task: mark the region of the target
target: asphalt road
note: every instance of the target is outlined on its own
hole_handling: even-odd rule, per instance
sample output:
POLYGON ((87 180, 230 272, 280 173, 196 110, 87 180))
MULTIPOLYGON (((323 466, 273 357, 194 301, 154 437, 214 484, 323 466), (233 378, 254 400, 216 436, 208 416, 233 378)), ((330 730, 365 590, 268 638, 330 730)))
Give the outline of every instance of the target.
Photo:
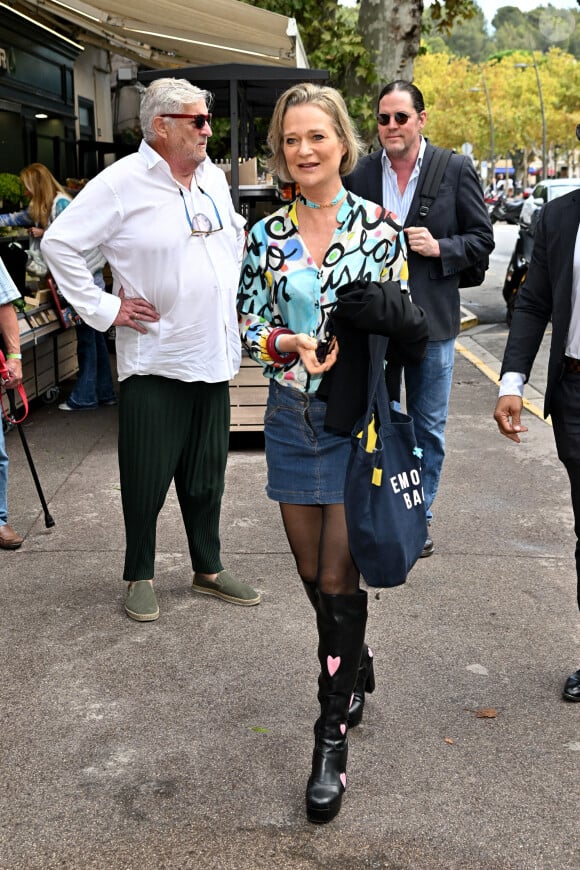
MULTIPOLYGON (((465 350, 471 361, 481 364, 481 369, 490 379, 499 376, 503 354, 508 334, 508 328, 505 317, 506 309, 502 294, 502 289, 506 272, 518 235, 518 227, 497 222, 494 226, 494 235, 496 247, 490 258, 490 266, 484 282, 480 287, 464 289, 460 291, 463 306, 474 316, 477 322, 462 332, 458 340, 459 353, 465 350)), ((539 412, 543 406, 543 398, 546 380, 551 327, 549 324, 533 367, 528 385, 525 390, 525 397, 532 402, 539 412)))

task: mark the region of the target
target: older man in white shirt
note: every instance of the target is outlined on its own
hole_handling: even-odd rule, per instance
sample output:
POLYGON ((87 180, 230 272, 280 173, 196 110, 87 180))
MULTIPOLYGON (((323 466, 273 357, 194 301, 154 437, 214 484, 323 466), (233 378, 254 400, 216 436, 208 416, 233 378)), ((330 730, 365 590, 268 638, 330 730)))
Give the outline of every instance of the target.
POLYGON ((229 380, 237 373, 241 359, 235 302, 244 238, 244 219, 234 211, 225 175, 207 156, 207 141, 211 134, 210 95, 184 80, 162 78, 153 82, 144 94, 141 107, 142 142, 138 152, 111 165, 90 182, 46 233, 41 247, 60 290, 89 325, 103 331, 115 324, 118 373, 120 385, 119 428, 119 461, 126 540, 124 579, 129 584, 125 607, 128 616, 139 621, 157 620, 159 610, 153 585, 157 518, 173 478, 189 542, 195 590, 241 605, 259 604, 259 594, 224 570, 220 556, 219 522, 229 438, 229 380), (109 263, 114 280, 112 296, 96 286, 81 253, 98 246, 109 263))

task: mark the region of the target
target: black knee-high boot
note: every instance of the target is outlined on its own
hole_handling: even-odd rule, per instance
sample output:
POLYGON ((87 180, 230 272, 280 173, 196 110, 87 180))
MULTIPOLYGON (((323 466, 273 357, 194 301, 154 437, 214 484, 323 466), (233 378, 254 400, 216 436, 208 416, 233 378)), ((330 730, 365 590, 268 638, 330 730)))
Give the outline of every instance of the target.
MULTIPOLYGON (((375 682, 373 658, 372 650, 364 643, 362 650, 361 659, 355 684, 347 722, 349 728, 353 728, 360 724, 363 715, 365 700, 365 693, 372 693, 375 688, 375 682)), ((317 611, 319 598, 318 588, 315 583, 302 581, 307 595, 316 612, 317 611)))
POLYGON ((308 582, 303 580, 302 582, 307 595, 315 611, 317 611, 318 607, 319 594, 317 584, 312 582, 308 582))
POLYGON ((347 721, 350 701, 357 677, 363 644, 367 614, 367 593, 360 590, 354 595, 329 595, 319 592, 317 619, 319 638, 318 654, 321 667, 318 696, 321 710, 315 729, 315 745, 313 755, 312 772, 307 785, 306 800, 307 816, 310 822, 321 823, 328 822, 338 814, 346 784, 346 766, 348 750, 347 731, 347 721))
POLYGON ((372 650, 364 643, 358 673, 348 716, 348 727, 352 728, 360 724, 362 719, 365 701, 365 693, 372 693, 375 688, 375 682, 373 656, 372 650))

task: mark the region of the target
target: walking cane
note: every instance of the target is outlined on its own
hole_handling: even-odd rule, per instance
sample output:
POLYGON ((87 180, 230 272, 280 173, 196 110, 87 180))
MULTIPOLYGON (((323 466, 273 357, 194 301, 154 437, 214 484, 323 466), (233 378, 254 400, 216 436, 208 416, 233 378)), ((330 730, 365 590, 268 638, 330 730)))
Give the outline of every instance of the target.
MULTIPOLYGON (((11 417, 5 414, 4 415, 8 422, 16 426, 18 431, 29 466, 40 500, 44 513, 44 519, 46 528, 54 527, 55 522, 48 509, 47 503, 36 471, 30 450, 21 424, 27 415, 28 409, 28 404, 25 392, 21 388, 21 394, 24 404, 24 414, 18 421, 14 393, 14 389, 6 391, 10 405, 11 417)), ((7 373, 4 356, 0 350, 0 375, 7 373)))
POLYGON ((15 403, 14 390, 7 391, 11 412, 14 419, 13 422, 18 431, 28 463, 44 513, 45 528, 49 528, 55 526, 55 521, 49 511, 48 507, 32 457, 21 422, 16 420, 16 408, 15 403))

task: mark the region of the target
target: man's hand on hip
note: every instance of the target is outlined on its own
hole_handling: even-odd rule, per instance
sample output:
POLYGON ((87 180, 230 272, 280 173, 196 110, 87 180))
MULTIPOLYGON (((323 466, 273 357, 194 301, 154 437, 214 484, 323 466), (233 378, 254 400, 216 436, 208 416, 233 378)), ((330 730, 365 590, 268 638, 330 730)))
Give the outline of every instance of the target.
POLYGON ((117 316, 113 322, 113 326, 126 326, 134 329, 143 334, 147 334, 147 329, 138 321, 155 322, 159 321, 160 316, 153 305, 146 300, 139 297, 126 297, 122 287, 118 295, 121 300, 121 305, 117 316))

